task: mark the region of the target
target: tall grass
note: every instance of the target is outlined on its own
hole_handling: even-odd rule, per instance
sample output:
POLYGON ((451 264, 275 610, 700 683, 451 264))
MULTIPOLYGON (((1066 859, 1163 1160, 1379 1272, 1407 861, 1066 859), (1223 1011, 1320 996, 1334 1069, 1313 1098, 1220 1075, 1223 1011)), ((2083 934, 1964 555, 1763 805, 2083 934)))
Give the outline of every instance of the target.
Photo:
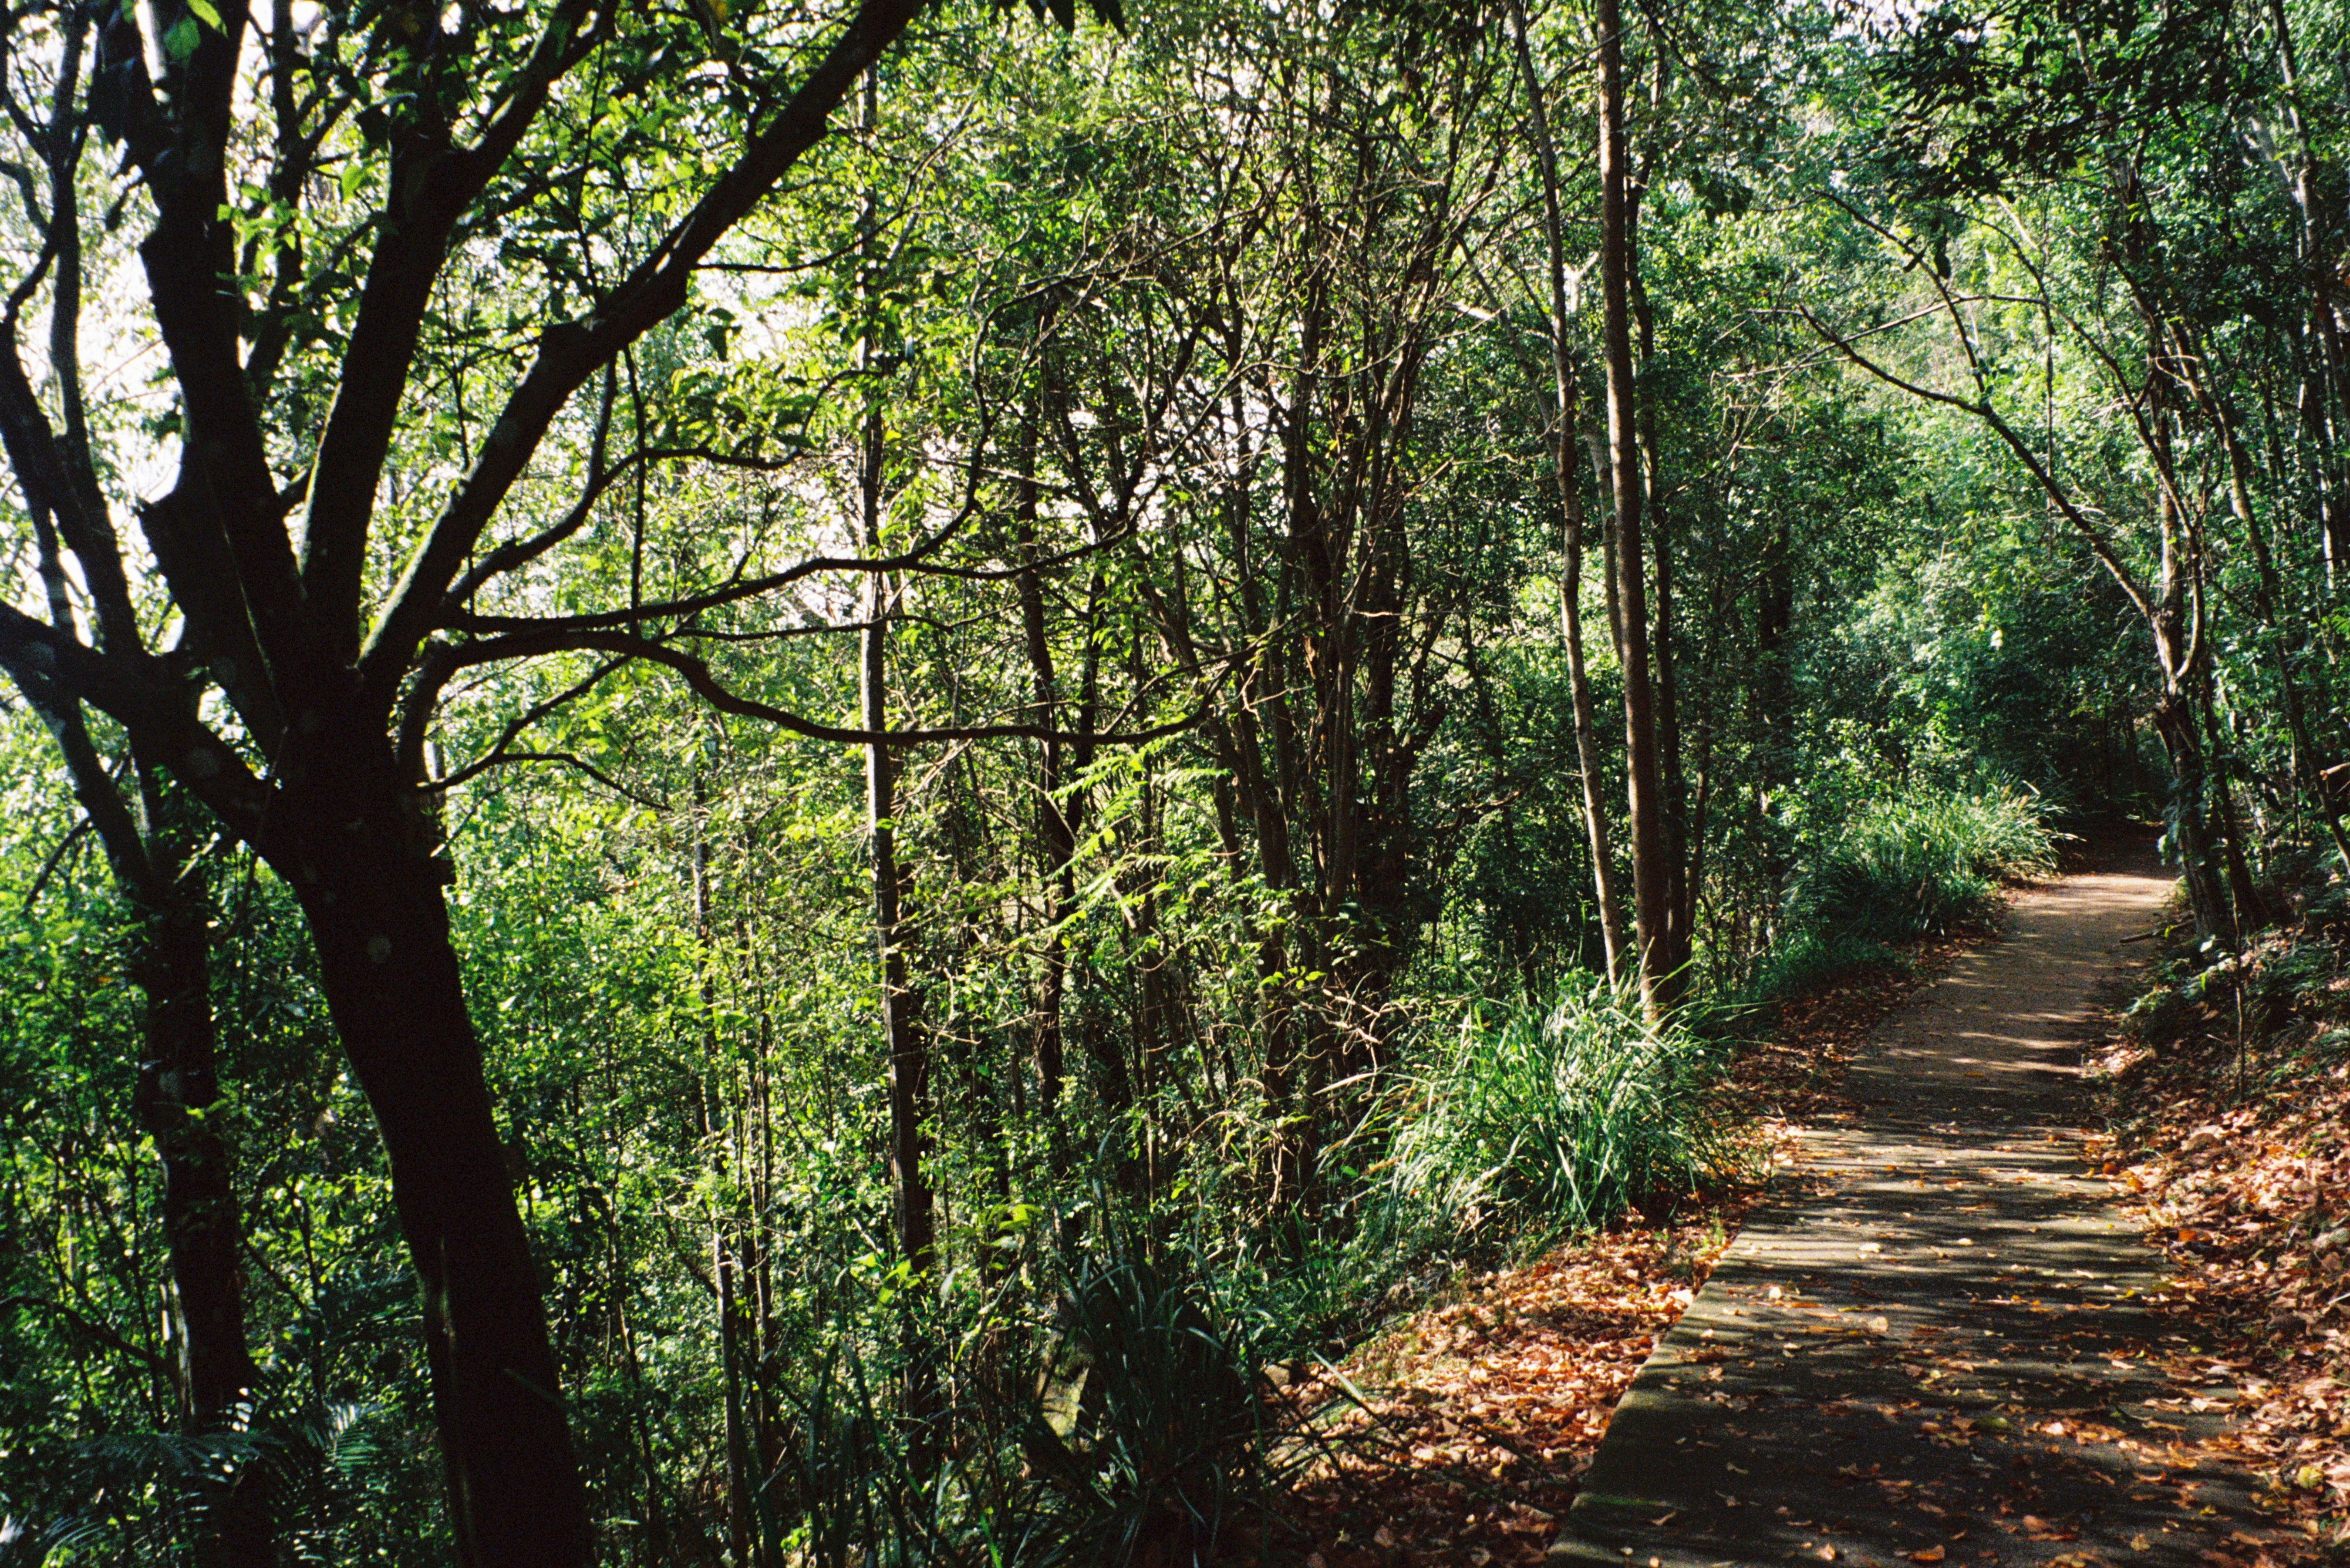
POLYGON ((1708 1096, 1721 1065, 1711 1047, 1680 1023, 1652 1028, 1604 981, 1572 974, 1545 1003, 1482 1002, 1472 1005, 1454 1038, 1411 1077, 1399 1115, 1388 1170, 1392 1182, 1417 1198, 1436 1225, 1458 1228, 1497 1227, 1530 1237, 1602 1226, 1628 1209, 1666 1203, 1722 1175, 1734 1157, 1727 1116, 1708 1096))
POLYGON ((2055 838, 2040 799, 2011 785, 1996 784, 1967 794, 1916 789, 1871 805, 1854 816, 1818 855, 1798 888, 1799 911, 1828 937, 1887 942, 1925 933, 1942 934, 1991 914, 2002 879, 2040 877, 2054 873, 2055 838))

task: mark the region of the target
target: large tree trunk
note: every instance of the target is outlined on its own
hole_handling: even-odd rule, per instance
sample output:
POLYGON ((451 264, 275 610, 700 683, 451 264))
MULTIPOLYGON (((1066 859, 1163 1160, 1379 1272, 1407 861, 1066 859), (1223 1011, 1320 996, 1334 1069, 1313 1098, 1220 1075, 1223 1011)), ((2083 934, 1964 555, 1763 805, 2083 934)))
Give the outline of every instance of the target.
POLYGON ((331 1014, 384 1141, 402 1232, 421 1286, 426 1347, 457 1561, 466 1568, 579 1568, 591 1552, 586 1509, 541 1303, 539 1278, 515 1201, 442 897, 443 866, 428 856, 421 824, 399 782, 390 746, 367 725, 328 722, 290 743, 268 842, 271 863, 296 890, 312 932, 331 1014))
POLYGON ((1615 562, 1623 670, 1629 817, 1640 975, 1644 1005, 1653 1018, 1679 1001, 1684 972, 1671 961, 1670 875, 1650 668, 1642 515, 1641 460, 1631 346, 1629 288, 1631 208, 1627 187, 1621 22, 1619 0, 1598 0, 1597 23, 1600 36, 1599 161, 1602 187, 1600 250, 1608 408, 1608 441, 1615 508, 1615 562))

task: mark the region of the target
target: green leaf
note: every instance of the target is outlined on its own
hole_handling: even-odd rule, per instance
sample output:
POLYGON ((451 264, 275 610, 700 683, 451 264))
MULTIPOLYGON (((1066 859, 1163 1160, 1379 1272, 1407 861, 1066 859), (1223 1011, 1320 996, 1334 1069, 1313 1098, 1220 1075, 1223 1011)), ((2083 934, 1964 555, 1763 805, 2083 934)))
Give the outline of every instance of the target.
POLYGON ((225 29, 219 13, 208 0, 187 0, 188 10, 195 18, 217 32, 224 33, 225 29))

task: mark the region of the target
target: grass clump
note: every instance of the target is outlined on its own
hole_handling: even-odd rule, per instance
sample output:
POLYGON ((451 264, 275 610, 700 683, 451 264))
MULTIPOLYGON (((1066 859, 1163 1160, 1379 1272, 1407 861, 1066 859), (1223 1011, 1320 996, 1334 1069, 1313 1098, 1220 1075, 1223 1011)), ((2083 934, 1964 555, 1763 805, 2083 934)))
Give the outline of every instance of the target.
POLYGON ((1771 952, 1741 993, 1748 1002, 1773 1002, 1811 995, 1855 975, 1878 971, 1908 971, 1909 962, 1880 941, 1846 932, 1804 929, 1771 952))
POLYGON ((1800 890, 1800 901, 1828 943, 1846 939, 1884 943, 1922 934, 1940 935, 1985 918, 1994 909, 2001 880, 2045 877, 2055 871, 2055 836, 2040 799, 2011 785, 1999 784, 1970 794, 1909 792, 1866 807, 1820 852, 1800 890))
POLYGON ((1600 980, 1571 974, 1544 1002, 1474 1002, 1453 1037, 1410 1077, 1388 1166, 1395 1184, 1424 1204, 1434 1225, 1469 1230, 1489 1226, 1535 1238, 1601 1227, 1630 1209, 1658 1209, 1721 1178, 1733 1160, 1730 1122, 1708 1094, 1721 1073, 1718 1054, 1681 1023, 1650 1027, 1632 1002, 1600 980))

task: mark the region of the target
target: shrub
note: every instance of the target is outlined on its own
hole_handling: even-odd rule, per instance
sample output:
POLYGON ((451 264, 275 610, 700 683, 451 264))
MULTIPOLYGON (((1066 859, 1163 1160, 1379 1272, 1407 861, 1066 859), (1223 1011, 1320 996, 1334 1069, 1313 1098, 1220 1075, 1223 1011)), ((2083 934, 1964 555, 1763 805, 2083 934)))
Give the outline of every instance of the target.
POLYGON ((1866 971, 1886 970, 1907 971, 1906 961, 1880 942, 1846 932, 1825 932, 1804 929, 1773 950, 1740 994, 1749 1002, 1766 1002, 1804 997, 1824 990, 1835 982, 1866 971))
POLYGON ((1725 1116, 1708 1097, 1720 1064, 1714 1051, 1679 1023, 1650 1029, 1631 1002, 1600 981, 1578 974, 1566 978, 1544 1004, 1481 1002, 1471 1007, 1454 1039, 1409 1080, 1391 1156, 1390 1179, 1420 1200, 1438 1225, 1472 1228, 1498 1221, 1536 1236, 1601 1226, 1629 1209, 1679 1196, 1723 1174, 1733 1151, 1725 1116))
POLYGON ((1883 942, 1924 933, 1941 934, 1988 915, 1994 907, 2000 879, 2045 876, 2054 871, 2054 836, 2039 799, 2006 784, 1967 794, 1912 792, 1873 805, 1852 819, 1817 857, 1798 891, 1802 910, 1831 938, 1853 937, 1883 942))
POLYGON ((1056 1561, 1108 1565, 1211 1562, 1219 1541, 1263 1491, 1263 1438, 1255 1387, 1254 1356, 1245 1337, 1214 1314, 1201 1282, 1133 1252, 1084 1268, 1064 1294, 1059 1320, 1076 1394, 1062 1422, 1040 1414, 1025 1421, 1020 1437, 1031 1471, 1054 1486, 1065 1500, 1056 1561))
POLYGON ((1154 1260, 1113 1226, 1109 1256, 1058 1259, 1057 1306, 1050 1324, 1003 1321, 989 1325, 1003 1340, 992 1367, 961 1381, 951 1440, 925 1469, 914 1455, 914 1428, 868 1377, 849 1334, 841 1332, 795 1407, 784 1463, 762 1499, 775 1539, 811 1568, 1136 1568, 1215 1561, 1219 1543, 1245 1533, 1270 1482, 1253 1341, 1217 1309, 1213 1285, 1184 1253, 1154 1260))

